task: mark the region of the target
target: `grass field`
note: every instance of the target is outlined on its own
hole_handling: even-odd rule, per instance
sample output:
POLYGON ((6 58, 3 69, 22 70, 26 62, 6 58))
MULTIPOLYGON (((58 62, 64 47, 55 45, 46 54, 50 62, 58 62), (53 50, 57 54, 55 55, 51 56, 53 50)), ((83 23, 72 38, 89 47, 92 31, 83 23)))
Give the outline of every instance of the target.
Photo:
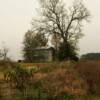
MULTIPOLYGON (((81 62, 80 64, 80 62, 77 64, 75 63, 73 64, 69 62, 65 62, 59 63, 60 62, 48 63, 20 63, 20 65, 24 67, 30 69, 28 68, 37 67, 41 70, 40 71, 39 73, 43 72, 44 73, 49 73, 47 72, 51 71, 55 72, 53 71, 54 69, 56 74, 56 68, 57 70, 60 65, 62 69, 63 68, 67 68, 71 70, 73 70, 74 66, 76 67, 76 64, 78 68, 80 65, 82 69, 83 68, 87 68, 88 66, 88 69, 87 70, 91 68, 93 69, 94 67, 94 72, 96 67, 96 69, 100 67, 100 62, 97 61, 93 62, 95 61, 89 61, 87 62, 81 62)), ((9 87, 6 87, 9 85, 7 84, 3 81, 4 76, 3 73, 4 72, 8 70, 7 68, 2 68, 1 66, 0 71, 0 94, 2 90, 3 91, 9 91, 9 87)), ((81 96, 83 97, 76 99, 79 100, 100 100, 100 95, 89 95, 87 96, 81 96)), ((0 100, 23 100, 19 97, 17 96, 13 96, 15 97, 12 97, 12 99, 1 99, 0 97, 0 100)), ((97 73, 96 75, 98 75, 97 73)), ((94 76, 93 78, 95 78, 94 76)), ((38 77, 38 74, 37 75, 38 77)))

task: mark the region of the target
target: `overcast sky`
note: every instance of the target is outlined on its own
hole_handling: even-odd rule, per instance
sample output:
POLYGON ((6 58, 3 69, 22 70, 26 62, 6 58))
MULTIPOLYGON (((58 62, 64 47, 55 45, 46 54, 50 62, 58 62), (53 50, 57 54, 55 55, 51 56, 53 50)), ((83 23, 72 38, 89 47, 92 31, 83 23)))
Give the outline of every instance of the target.
MULTIPOLYGON (((20 59, 22 53, 21 51, 22 47, 22 43, 24 36, 25 32, 31 27, 31 24, 30 24, 33 17, 34 16, 36 15, 36 11, 35 10, 38 6, 37 0, 0 0, 0 48, 1 48, 3 44, 9 48, 10 54, 9 54, 14 60, 20 59)), ((88 23, 84 25, 84 29, 83 31, 85 35, 80 41, 79 46, 80 50, 80 54, 82 54, 90 52, 100 52, 100 0, 85 0, 85 3, 87 7, 90 11, 92 16, 91 19, 91 23, 88 23)), ((73 0, 65 0, 66 4, 70 5, 73 0)))

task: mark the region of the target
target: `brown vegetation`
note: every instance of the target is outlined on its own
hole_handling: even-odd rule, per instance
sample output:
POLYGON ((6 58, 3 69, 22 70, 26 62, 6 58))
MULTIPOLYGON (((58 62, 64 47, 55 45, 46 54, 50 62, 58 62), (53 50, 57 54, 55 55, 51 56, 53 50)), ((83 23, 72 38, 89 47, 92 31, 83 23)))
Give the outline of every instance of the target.
POLYGON ((43 67, 42 66, 36 74, 34 74, 34 79, 32 79, 36 81, 34 82, 40 82, 41 84, 42 89, 50 96, 57 97, 61 97, 62 99, 62 96, 69 94, 75 96, 85 95, 87 90, 87 88, 84 82, 80 77, 79 79, 76 73, 74 69, 73 71, 73 68, 69 67, 68 62, 63 62, 61 63, 51 64, 49 65, 48 63, 48 66, 43 67))
POLYGON ((81 61, 75 66, 77 67, 75 67, 80 75, 86 82, 87 83, 89 92, 96 93, 100 93, 100 61, 81 61))
MULTIPOLYGON (((33 90, 32 94, 34 94, 36 90, 33 89, 39 89, 44 93, 46 93, 48 98, 51 100, 53 99, 49 97, 58 98, 57 100, 61 100, 63 99, 59 99, 62 98, 66 95, 70 95, 75 97, 85 95, 88 93, 100 93, 100 61, 80 61, 77 63, 72 62, 68 61, 67 62, 63 62, 45 63, 24 63, 22 64, 21 62, 21 66, 22 66, 29 72, 29 70, 33 68, 32 73, 34 74, 29 74, 33 76, 29 76, 28 74, 26 75, 25 73, 25 77, 26 76, 28 75, 28 78, 31 82, 31 83, 33 90), (35 73, 34 71, 35 69, 35 73)), ((24 86, 27 86, 27 83, 25 83, 26 85, 24 86)), ((19 83, 22 81, 18 81, 19 83)), ((13 68, 12 70, 14 70, 13 68)), ((25 80, 27 80, 26 78, 25 80)), ((70 100, 69 98, 68 100, 70 100)), ((24 83, 24 80, 23 81, 24 83)))

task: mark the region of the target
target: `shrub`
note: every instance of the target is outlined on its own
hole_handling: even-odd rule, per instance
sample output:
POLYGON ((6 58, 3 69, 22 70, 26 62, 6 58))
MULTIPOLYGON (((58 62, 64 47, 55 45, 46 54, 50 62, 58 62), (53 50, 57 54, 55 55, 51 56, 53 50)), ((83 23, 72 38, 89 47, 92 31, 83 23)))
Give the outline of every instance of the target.
POLYGON ((61 43, 59 48, 58 55, 58 59, 61 61, 68 59, 75 60, 73 61, 78 61, 77 52, 76 53, 77 49, 77 48, 70 43, 61 43))
POLYGON ((27 90, 31 90, 32 82, 33 74, 35 71, 35 69, 32 69, 28 70, 24 68, 23 68, 20 66, 16 66, 14 69, 9 71, 4 74, 6 74, 5 77, 7 79, 8 83, 10 83, 11 88, 13 88, 18 89, 21 93, 22 91, 23 95, 27 96, 27 92, 28 94, 27 90))

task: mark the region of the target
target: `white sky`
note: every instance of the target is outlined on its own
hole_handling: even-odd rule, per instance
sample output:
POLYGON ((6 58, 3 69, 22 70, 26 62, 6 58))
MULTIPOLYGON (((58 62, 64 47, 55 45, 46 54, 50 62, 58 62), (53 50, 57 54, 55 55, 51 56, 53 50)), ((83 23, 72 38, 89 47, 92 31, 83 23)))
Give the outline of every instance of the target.
MULTIPOLYGON (((6 42, 5 43, 5 45, 9 48, 10 54, 9 54, 14 60, 20 59, 22 53, 21 51, 22 47, 22 43, 25 32, 31 27, 31 21, 34 15, 36 15, 35 8, 36 10, 38 3, 37 5, 37 0, 0 0, 0 47, 2 47, 2 43, 6 42)), ((90 11, 92 15, 91 22, 92 23, 89 23, 85 24, 84 29, 85 36, 81 39, 79 44, 80 50, 80 54, 82 54, 90 52, 100 52, 100 27, 100 0, 85 0, 85 3, 87 7, 90 11)), ((65 0, 65 1, 69 6, 73 0, 65 0)))

